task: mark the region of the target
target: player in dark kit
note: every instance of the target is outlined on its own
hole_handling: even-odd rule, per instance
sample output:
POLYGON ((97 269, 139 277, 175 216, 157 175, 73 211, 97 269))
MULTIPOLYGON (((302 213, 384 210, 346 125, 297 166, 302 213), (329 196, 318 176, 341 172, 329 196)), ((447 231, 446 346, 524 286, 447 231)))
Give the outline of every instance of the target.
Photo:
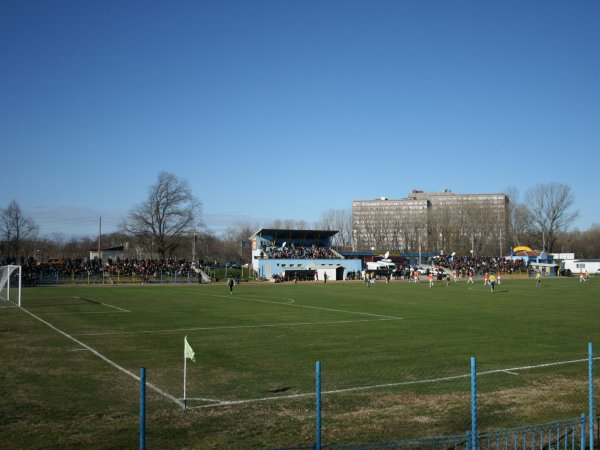
POLYGON ((230 296, 233 292, 234 280, 230 277, 228 280, 228 285, 230 292, 230 296))

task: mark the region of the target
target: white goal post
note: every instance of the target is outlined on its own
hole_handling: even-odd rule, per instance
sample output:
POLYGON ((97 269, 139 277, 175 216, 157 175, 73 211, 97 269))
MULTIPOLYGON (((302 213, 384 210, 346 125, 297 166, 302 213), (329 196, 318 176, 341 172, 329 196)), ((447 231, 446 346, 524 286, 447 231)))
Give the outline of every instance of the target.
POLYGON ((0 266, 0 306, 21 306, 21 266, 17 265, 0 266), (2 305, 5 301, 9 304, 2 305))

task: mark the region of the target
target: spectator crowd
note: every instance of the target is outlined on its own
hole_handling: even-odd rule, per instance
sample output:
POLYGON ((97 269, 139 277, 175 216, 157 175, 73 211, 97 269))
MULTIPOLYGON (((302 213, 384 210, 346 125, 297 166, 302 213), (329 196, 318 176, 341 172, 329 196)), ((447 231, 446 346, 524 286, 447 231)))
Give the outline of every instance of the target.
POLYGON ((310 247, 294 246, 292 243, 290 246, 274 247, 265 247, 262 252, 262 256, 269 259, 339 259, 342 257, 329 247, 310 247))
POLYGON ((506 274, 518 273, 526 270, 527 266, 522 259, 518 259, 514 260, 510 258, 486 257, 480 257, 464 256, 462 257, 440 256, 437 261, 437 265, 448 270, 452 271, 456 270, 459 274, 464 275, 471 269, 475 275, 482 275, 487 272, 492 273, 500 272, 506 274))
POLYGON ((10 264, 20 264, 22 268, 22 276, 25 281, 38 279, 42 276, 50 275, 62 278, 92 276, 127 277, 135 276, 144 279, 151 277, 168 276, 192 276, 196 278, 197 274, 190 261, 170 259, 161 260, 149 259, 138 260, 134 259, 127 259, 115 261, 110 260, 103 262, 97 259, 75 259, 53 260, 45 262, 38 262, 33 257, 23 258, 19 261, 5 258, 1 261, 1 265, 10 264))
MULTIPOLYGON (((0 257, 0 265, 15 264, 21 264, 23 280, 26 284, 35 282, 45 276, 51 276, 63 278, 77 278, 101 276, 115 278, 137 277, 143 280, 162 277, 198 277, 196 270, 189 261, 172 259, 159 260, 155 259, 128 259, 113 261, 109 259, 105 263, 97 259, 69 259, 40 262, 31 257, 19 259, 0 257)), ((425 260, 423 265, 443 268, 451 272, 455 271, 460 278, 465 278, 471 270, 476 276, 491 273, 513 274, 527 271, 529 266, 520 259, 514 260, 510 258, 460 256, 441 256, 425 260)), ((292 246, 276 248, 264 248, 262 257, 277 259, 337 259, 341 257, 331 249, 326 247, 296 247, 292 246)), ((400 268, 391 275, 397 278, 408 278, 415 269, 407 265, 400 268)), ((364 274, 358 272, 346 274, 348 279, 361 279, 364 274)))

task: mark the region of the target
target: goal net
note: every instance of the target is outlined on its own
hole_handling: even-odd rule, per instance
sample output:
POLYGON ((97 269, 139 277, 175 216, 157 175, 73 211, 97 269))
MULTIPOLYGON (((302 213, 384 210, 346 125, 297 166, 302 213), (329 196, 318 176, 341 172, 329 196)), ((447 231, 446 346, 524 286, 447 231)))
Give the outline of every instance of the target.
POLYGON ((0 266, 0 306, 21 306, 21 266, 17 265, 0 266))

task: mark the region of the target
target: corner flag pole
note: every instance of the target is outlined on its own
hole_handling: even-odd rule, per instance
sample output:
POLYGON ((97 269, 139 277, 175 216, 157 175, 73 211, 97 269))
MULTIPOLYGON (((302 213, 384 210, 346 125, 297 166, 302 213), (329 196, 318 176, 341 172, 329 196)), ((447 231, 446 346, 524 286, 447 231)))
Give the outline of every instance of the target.
POLYGON ((187 353, 184 344, 184 368, 183 387, 183 395, 184 409, 186 409, 186 388, 187 368, 187 353))
POLYGON ((186 409, 186 403, 187 395, 186 397, 187 371, 187 360, 188 358, 195 362, 195 353, 190 345, 187 340, 187 335, 184 338, 184 368, 183 391, 183 395, 184 409, 186 409))

